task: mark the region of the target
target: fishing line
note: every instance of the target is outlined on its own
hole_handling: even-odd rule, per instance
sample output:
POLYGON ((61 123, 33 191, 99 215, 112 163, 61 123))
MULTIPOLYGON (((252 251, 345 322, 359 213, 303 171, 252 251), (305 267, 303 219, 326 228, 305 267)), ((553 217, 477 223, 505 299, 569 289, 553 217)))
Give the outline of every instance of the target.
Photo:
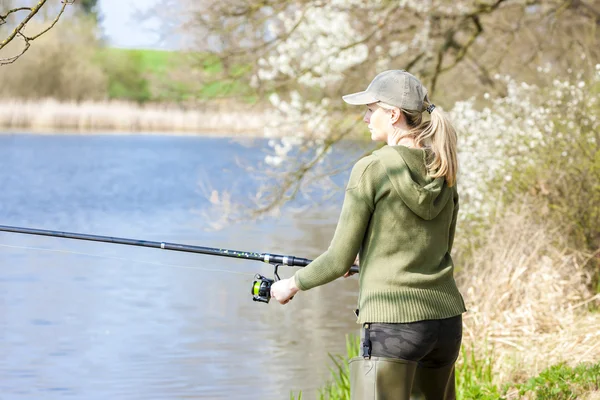
MULTIPOLYGON (((98 242, 155 248, 172 251, 189 252, 199 254, 257 261, 271 264, 274 268, 274 280, 255 273, 251 289, 254 301, 268 303, 271 297, 270 293, 271 285, 280 279, 278 272, 279 266, 288 266, 305 267, 312 263, 309 259, 286 255, 241 251, 182 244, 134 239, 97 235, 9 226, 0 225, 0 231, 21 234, 37 235, 98 242)), ((0 244, 0 246, 30 250, 49 251, 112 259, 130 262, 137 262, 169 267, 191 269, 206 271, 231 273, 241 275, 254 275, 246 273, 228 270, 185 266, 155 262, 141 261, 125 258, 64 250, 8 245, 0 244)), ((349 272, 359 273, 359 266, 353 265, 349 267, 349 272)))
POLYGON ((176 268, 197 270, 201 271, 218 272, 242 275, 253 276, 256 274, 228 270, 200 267, 195 267, 173 264, 169 264, 157 262, 139 260, 129 259, 121 257, 96 254, 73 251, 70 250, 54 249, 35 247, 0 244, 0 247, 4 247, 17 249, 30 250, 45 251, 70 254, 111 259, 136 263, 142 263, 161 266, 176 268))

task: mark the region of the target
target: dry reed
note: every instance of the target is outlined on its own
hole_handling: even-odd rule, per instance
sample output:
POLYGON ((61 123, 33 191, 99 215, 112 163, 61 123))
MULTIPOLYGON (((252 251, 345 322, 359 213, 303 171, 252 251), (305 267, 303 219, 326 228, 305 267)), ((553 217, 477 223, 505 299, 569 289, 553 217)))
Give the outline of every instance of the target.
POLYGON ((496 383, 515 381, 536 375, 546 367, 563 361, 570 365, 575 365, 581 362, 598 362, 600 358, 600 313, 589 312, 588 305, 598 305, 600 297, 591 290, 589 269, 583 268, 590 257, 568 247, 559 227, 541 226, 535 223, 526 205, 517 209, 508 211, 489 229, 484 245, 472 251, 458 277, 459 285, 464 294, 469 311, 464 317, 465 349, 471 349, 481 356, 491 358, 496 383))
POLYGON ((23 130, 31 132, 80 132, 103 131, 126 132, 176 132, 182 134, 217 135, 236 135, 261 136, 264 128, 264 115, 261 111, 231 109, 226 111, 206 110, 187 110, 175 105, 139 105, 131 102, 113 101, 96 102, 90 101, 74 102, 60 102, 52 99, 36 100, 5 100, 0 100, 0 130, 8 131, 15 130, 23 130))

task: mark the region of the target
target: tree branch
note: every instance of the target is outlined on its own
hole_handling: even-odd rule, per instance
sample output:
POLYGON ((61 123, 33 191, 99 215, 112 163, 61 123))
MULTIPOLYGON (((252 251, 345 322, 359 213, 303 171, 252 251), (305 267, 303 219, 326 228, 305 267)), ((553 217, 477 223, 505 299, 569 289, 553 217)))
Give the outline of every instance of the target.
POLYGON ((45 29, 36 35, 29 37, 25 35, 22 31, 30 20, 32 19, 45 4, 47 0, 40 0, 34 7, 22 7, 9 10, 5 15, 0 16, 1 24, 6 24, 6 19, 9 15, 18 11, 29 11, 29 13, 9 35, 6 39, 0 42, 0 50, 17 37, 22 38, 25 42, 24 47, 20 53, 15 56, 0 59, 0 66, 13 63, 29 49, 31 44, 30 42, 40 37, 54 27, 64 12, 67 5, 73 4, 75 0, 61 0, 62 6, 58 14, 51 24, 45 29))
MULTIPOLYGON (((0 50, 1 50, 18 35, 21 34, 21 31, 30 20, 36 15, 39 10, 43 7, 47 0, 40 0, 37 5, 29 9, 30 13, 27 16, 9 35, 4 41, 0 42, 0 50)), ((10 10, 7 15, 13 12, 13 10, 10 10)))
MULTIPOLYGON (((444 78, 454 74, 465 77, 467 93, 476 95, 491 91, 504 96, 505 85, 494 78, 494 74, 508 71, 520 78, 531 72, 531 63, 552 61, 569 62, 570 58, 560 59, 561 55, 572 54, 573 46, 566 41, 573 32, 575 40, 585 34, 584 28, 591 31, 589 62, 595 65, 600 52, 592 47, 598 18, 596 0, 475 0, 467 2, 469 9, 445 7, 411 7, 412 2, 383 1, 370 6, 357 2, 337 3, 334 7, 347 17, 343 22, 350 25, 351 42, 331 43, 311 57, 304 57, 305 52, 314 51, 314 40, 321 29, 311 32, 303 27, 311 22, 306 20, 306 10, 332 3, 321 0, 300 0, 289 7, 281 0, 217 0, 226 5, 230 1, 236 5, 227 12, 211 9, 205 11, 213 17, 207 20, 204 13, 198 22, 204 27, 213 28, 210 33, 223 35, 226 46, 216 52, 222 61, 239 55, 247 69, 243 76, 234 71, 225 71, 227 82, 248 78, 259 68, 258 59, 279 56, 277 43, 289 41, 298 47, 282 48, 288 68, 281 72, 276 63, 272 68, 273 78, 254 81, 256 90, 260 94, 279 93, 285 96, 293 91, 308 102, 318 104, 320 96, 333 100, 325 106, 330 115, 344 110, 338 95, 352 88, 376 70, 389 66, 393 68, 402 67, 426 79, 430 93, 442 91, 451 101, 459 97, 444 78), (345 75, 342 82, 332 73, 332 79, 314 83, 297 82, 305 73, 314 79, 329 73, 325 59, 343 59, 345 50, 365 45, 368 58, 332 72, 345 75), (283 23, 287 18, 278 18, 280 13, 297 13, 298 18, 266 37, 264 33, 264 17, 283 23), (296 38, 295 31, 300 31, 302 37, 296 38)), ((312 181, 323 177, 319 164, 325 153, 311 154, 302 145, 299 156, 273 174, 278 183, 262 191, 253 216, 270 212, 299 194, 312 181)), ((345 125, 337 124, 327 133, 325 148, 329 148, 339 141, 345 125)), ((297 127, 304 120, 291 112, 287 124, 297 127)), ((341 29, 332 20, 331 30, 341 29)), ((297 112, 303 116, 306 111, 301 108, 297 112)), ((324 146, 319 140, 319 152, 324 146)))
POLYGON ((33 37, 29 37, 28 40, 32 41, 32 40, 36 39, 47 32, 54 27, 64 12, 65 9, 67 5, 74 4, 72 3, 76 0, 64 0, 62 1, 63 5, 59 13, 48 28, 47 28, 33 37))
POLYGON ((5 15, 0 15, 0 25, 6 23, 6 18, 12 13, 20 11, 31 11, 31 8, 29 7, 20 7, 18 8, 12 9, 8 11, 5 15))

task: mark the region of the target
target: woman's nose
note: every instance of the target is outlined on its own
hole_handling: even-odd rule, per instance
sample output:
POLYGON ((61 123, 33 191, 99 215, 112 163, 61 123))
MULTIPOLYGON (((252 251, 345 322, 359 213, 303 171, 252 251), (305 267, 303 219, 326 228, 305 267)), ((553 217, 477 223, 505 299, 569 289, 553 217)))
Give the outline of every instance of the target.
POLYGON ((370 121, 370 119, 368 115, 366 113, 363 119, 364 122, 368 124, 370 121))

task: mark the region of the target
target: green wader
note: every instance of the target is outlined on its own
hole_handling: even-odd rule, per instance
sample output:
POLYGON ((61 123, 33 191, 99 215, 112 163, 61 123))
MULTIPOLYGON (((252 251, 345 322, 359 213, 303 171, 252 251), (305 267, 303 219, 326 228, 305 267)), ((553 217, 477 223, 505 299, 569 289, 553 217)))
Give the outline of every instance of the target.
POLYGON ((365 358, 361 357, 355 357, 349 361, 350 369, 351 395, 351 400, 410 400, 413 382, 417 366, 416 362, 388 358, 376 357, 365 358))
POLYGON ((362 356, 352 358, 349 362, 351 391, 351 400, 455 400, 454 378, 454 364, 447 367, 437 368, 427 368, 419 367, 417 362, 394 358, 378 357, 371 357, 368 323, 363 331, 362 350, 362 356))

